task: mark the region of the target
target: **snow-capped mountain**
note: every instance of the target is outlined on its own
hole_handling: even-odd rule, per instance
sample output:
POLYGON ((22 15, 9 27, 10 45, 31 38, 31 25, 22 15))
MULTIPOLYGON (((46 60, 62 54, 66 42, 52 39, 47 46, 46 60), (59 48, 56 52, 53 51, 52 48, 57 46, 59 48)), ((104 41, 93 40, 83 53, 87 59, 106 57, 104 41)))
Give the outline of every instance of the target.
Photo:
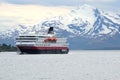
POLYGON ((41 22, 33 26, 29 26, 19 25, 15 28, 11 30, 5 31, 7 32, 1 32, 0 34, 2 42, 4 38, 4 41, 6 41, 6 39, 14 39, 18 34, 29 33, 34 33, 38 34, 42 31, 48 31, 46 30, 50 27, 54 27, 54 29, 58 36, 61 36, 68 37, 68 38, 70 45, 71 49, 102 49, 110 47, 111 48, 120 49, 120 14, 116 14, 111 12, 108 12, 110 13, 102 11, 92 6, 86 5, 86 4, 82 6, 80 6, 78 7, 73 10, 71 10, 68 14, 60 16, 56 16, 52 18, 44 20, 41 22))

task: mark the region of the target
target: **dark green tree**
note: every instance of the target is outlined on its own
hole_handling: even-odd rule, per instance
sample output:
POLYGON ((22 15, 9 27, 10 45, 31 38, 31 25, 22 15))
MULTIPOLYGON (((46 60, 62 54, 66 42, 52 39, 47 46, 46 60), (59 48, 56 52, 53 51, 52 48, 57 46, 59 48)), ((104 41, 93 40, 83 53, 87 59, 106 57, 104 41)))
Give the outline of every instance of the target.
POLYGON ((2 44, 0 44, 0 51, 16 51, 17 50, 16 47, 11 45, 11 44, 8 45, 4 43, 2 44))

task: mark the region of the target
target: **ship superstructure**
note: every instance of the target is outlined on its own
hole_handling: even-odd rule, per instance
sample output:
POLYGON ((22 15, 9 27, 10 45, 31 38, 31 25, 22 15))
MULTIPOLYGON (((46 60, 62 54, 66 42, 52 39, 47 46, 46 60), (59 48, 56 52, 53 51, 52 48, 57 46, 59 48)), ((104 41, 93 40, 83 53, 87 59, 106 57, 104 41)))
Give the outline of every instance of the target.
POLYGON ((54 54, 61 53, 68 53, 69 49, 68 47, 67 38, 57 37, 55 35, 53 31, 53 27, 50 27, 47 34, 40 34, 42 35, 34 34, 29 34, 19 35, 16 39, 16 45, 19 50, 20 50, 20 54, 29 53, 37 54, 38 53, 56 53, 54 54))

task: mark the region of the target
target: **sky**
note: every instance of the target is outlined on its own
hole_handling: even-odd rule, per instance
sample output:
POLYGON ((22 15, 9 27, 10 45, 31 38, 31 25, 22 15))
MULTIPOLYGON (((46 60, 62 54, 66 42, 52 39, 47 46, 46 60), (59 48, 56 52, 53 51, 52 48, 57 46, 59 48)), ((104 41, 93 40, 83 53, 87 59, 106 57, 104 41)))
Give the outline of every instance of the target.
POLYGON ((11 29, 13 27, 17 26, 18 24, 29 25, 38 24, 41 20, 52 17, 52 16, 56 16, 65 14, 66 13, 70 13, 68 12, 78 6, 80 6, 84 4, 88 4, 96 7, 102 10, 108 11, 119 12, 120 10, 120 4, 119 6, 120 0, 0 0, 0 31, 5 31, 3 30, 11 29))

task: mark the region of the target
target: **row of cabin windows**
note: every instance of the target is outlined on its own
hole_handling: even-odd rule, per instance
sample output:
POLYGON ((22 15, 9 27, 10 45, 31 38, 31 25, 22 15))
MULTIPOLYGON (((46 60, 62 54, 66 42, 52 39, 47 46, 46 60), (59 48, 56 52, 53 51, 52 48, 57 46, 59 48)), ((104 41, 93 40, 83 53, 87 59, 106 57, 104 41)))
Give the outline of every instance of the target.
MULTIPOLYGON (((29 43, 34 42, 37 43, 35 42, 37 41, 16 41, 19 42, 23 43, 22 42, 24 43, 25 42, 31 42, 29 43)), ((57 42, 58 43, 56 44, 66 43, 68 42, 57 42)), ((56 42, 44 42, 47 43, 56 43, 56 42)), ((37 42, 38 44, 40 43, 44 43, 42 42, 37 42)))
POLYGON ((22 37, 29 38, 31 37, 36 38, 36 37, 39 38, 37 37, 42 38, 47 38, 49 36, 19 36, 21 39, 22 37))
POLYGON ((16 38, 16 40, 37 40, 37 38, 16 38))
MULTIPOLYGON (((44 39, 42 39, 41 40, 40 39, 38 40, 38 38, 16 38, 17 42, 36 42, 38 40, 40 42, 44 41, 44 39), (24 40, 27 40, 27 41, 24 41, 24 40), (19 40, 21 40, 19 41, 19 40), (34 40, 32 41, 32 40, 34 40), (23 41, 22 41, 23 40, 23 41)), ((58 42, 57 41, 47 41, 46 43, 56 43, 57 42, 57 43, 62 43, 62 42, 65 42, 66 43, 66 41, 58 41, 58 42)))

